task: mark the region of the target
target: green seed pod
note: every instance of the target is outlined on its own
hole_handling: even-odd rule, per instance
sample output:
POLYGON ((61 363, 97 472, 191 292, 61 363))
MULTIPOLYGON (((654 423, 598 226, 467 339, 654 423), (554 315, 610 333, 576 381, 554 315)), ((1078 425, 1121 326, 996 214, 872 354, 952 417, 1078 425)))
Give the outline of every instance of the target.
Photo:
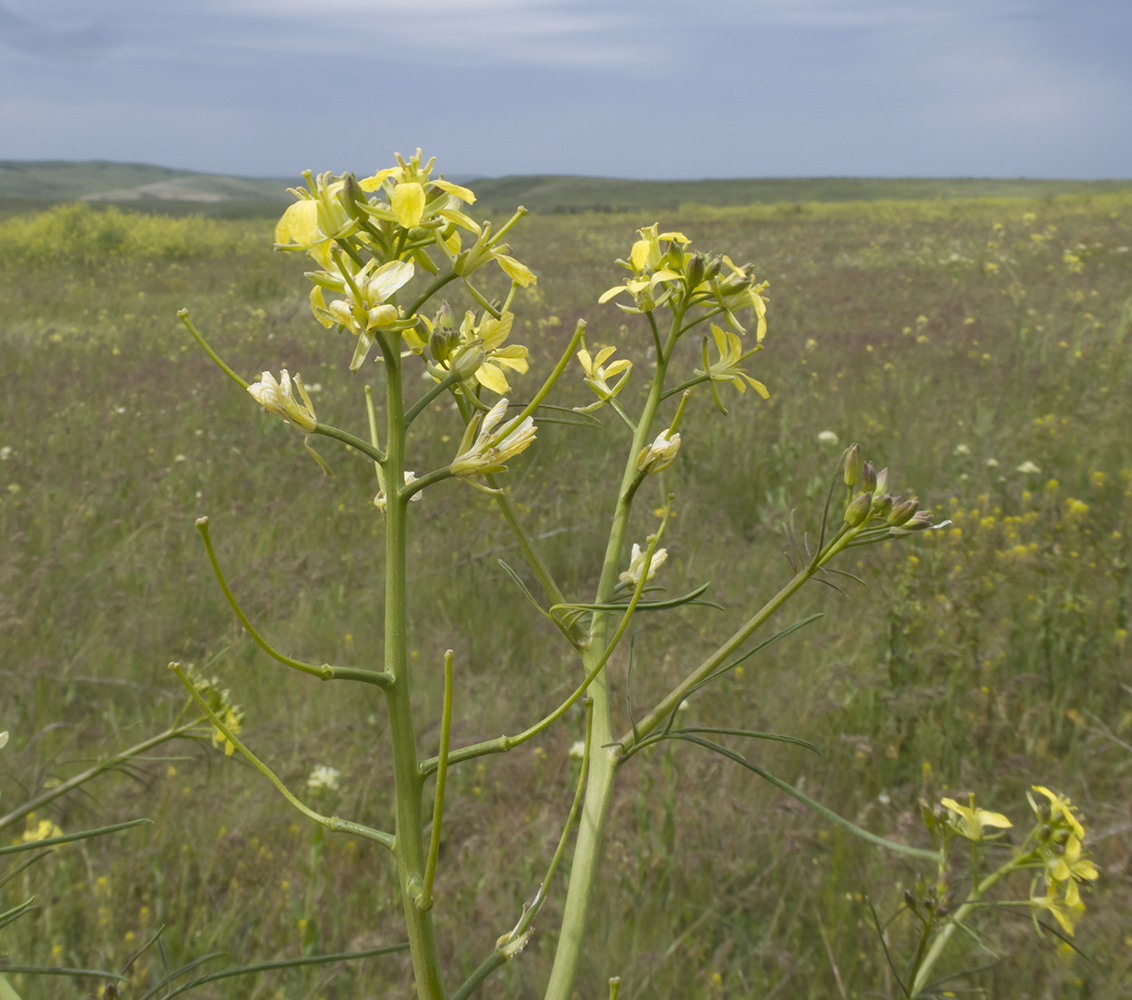
POLYGON ((845 523, 852 528, 858 527, 867 520, 872 506, 872 492, 859 494, 847 508, 844 517, 845 523))
POLYGON ((845 460, 844 469, 844 481, 847 486, 852 487, 856 485, 861 475, 863 463, 859 444, 853 443, 848 450, 845 460))

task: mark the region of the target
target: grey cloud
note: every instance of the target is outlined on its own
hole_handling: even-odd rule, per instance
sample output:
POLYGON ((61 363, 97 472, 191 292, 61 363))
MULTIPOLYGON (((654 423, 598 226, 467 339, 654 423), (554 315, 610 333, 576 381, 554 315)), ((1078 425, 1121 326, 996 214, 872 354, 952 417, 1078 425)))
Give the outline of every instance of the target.
POLYGON ((55 27, 39 23, 18 13, 6 5, 0 4, 0 44, 19 52, 53 60, 69 60, 77 58, 91 58, 105 53, 114 46, 113 33, 109 22, 96 20, 79 27, 55 27))

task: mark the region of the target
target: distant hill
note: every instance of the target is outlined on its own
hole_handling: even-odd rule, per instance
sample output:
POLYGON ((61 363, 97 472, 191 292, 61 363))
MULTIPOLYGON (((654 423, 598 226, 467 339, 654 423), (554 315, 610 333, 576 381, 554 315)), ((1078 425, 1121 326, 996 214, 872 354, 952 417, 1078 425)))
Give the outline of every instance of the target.
MULTIPOLYGON (((1064 194, 1111 191, 1132 186, 1132 181, 1111 180, 1095 181, 957 178, 774 178, 653 181, 560 175, 536 175, 484 178, 451 175, 452 180, 472 184, 478 196, 476 210, 490 214, 506 213, 520 204, 537 213, 673 211, 684 205, 734 206, 770 203, 945 199, 977 197, 1048 197, 1064 194)), ((194 172, 144 164, 97 161, 6 161, 0 161, 0 213, 7 214, 79 199, 114 204, 133 210, 174 214, 198 213, 229 216, 273 216, 289 198, 285 188, 301 182, 299 178, 251 178, 194 172)))

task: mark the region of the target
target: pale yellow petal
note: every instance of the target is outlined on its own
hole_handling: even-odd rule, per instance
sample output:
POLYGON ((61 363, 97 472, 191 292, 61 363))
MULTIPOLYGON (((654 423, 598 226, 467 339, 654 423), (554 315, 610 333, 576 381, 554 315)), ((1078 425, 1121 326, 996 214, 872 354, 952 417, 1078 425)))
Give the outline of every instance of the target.
POLYGON ((439 188, 449 194, 453 195, 468 204, 472 204, 476 201, 476 197, 470 189, 447 181, 442 179, 439 179, 429 182, 434 186, 439 188))
POLYGON ((511 279, 522 287, 527 287, 537 283, 537 278, 531 270, 514 258, 504 254, 496 254, 495 258, 498 264, 511 279))
POLYGON ((422 185, 416 182, 399 183, 394 189, 391 199, 391 207, 397 216, 399 224, 407 229, 419 225, 425 205, 425 195, 422 185))
POLYGON ((394 177, 399 178, 402 172, 400 167, 394 167, 380 171, 370 177, 364 178, 359 181, 359 185, 364 191, 371 192, 378 189, 387 178, 394 177))
POLYGON ((652 244, 650 240, 645 239, 637 241, 633 244, 630 255, 630 260, 634 268, 639 272, 645 270, 647 265, 652 244))
POLYGON ((598 304, 604 304, 617 295, 628 290, 626 286, 622 284, 609 289, 600 296, 598 300, 598 304))
POLYGON ((277 225, 275 231, 275 242, 282 245, 294 244, 300 246, 309 246, 316 241, 319 235, 317 220, 318 216, 318 203, 310 199, 304 199, 294 203, 287 208, 277 225))
POLYGON ((484 386, 494 392, 503 395, 509 392, 509 386, 501 368, 489 363, 485 363, 477 371, 475 377, 484 386))
POLYGON ((388 262, 380 267, 368 280, 368 286, 370 293, 379 301, 383 301, 411 280, 415 271, 413 262, 396 260, 388 262))

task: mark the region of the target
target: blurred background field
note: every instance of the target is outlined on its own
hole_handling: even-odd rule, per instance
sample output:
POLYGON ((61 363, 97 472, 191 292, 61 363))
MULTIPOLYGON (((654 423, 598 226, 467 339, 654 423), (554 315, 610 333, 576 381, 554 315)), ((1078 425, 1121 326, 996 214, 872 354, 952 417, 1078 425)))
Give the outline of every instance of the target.
MULTIPOLYGON (((921 844, 918 798, 970 792, 1023 825, 1031 783, 1060 789, 1083 809, 1099 868, 1073 950, 1005 910, 987 921, 999 963, 970 944, 951 967, 994 966, 952 987, 982 986, 993 998, 1127 997, 1132 990, 1132 574, 1132 191, 1076 184, 1074 190, 876 189, 869 195, 810 185, 738 206, 717 188, 560 194, 531 178, 486 196, 541 208, 512 233, 515 254, 539 274, 538 288, 518 297, 515 340, 531 346, 534 372, 546 369, 583 315, 591 348, 608 344, 646 368, 648 329, 596 297, 617 280, 636 227, 657 221, 755 268, 770 284, 769 336, 749 369, 771 389, 770 401, 724 392, 730 415, 719 419, 702 393, 684 420, 684 449, 634 527, 643 540, 665 489, 677 495, 664 581, 674 595, 706 581, 725 611, 688 607, 638 629, 633 699, 642 706, 787 579, 785 522, 813 529, 839 449, 816 439, 831 430, 953 523, 949 529, 861 556, 846 596, 815 586, 789 613, 827 616, 756 659, 686 709, 697 722, 787 732, 818 744, 821 757, 771 743, 749 750, 761 764, 853 820, 883 835, 921 844)), ((370 667, 381 658, 381 533, 372 469, 360 456, 319 446, 336 476, 323 478, 293 429, 267 417, 200 354, 174 316, 185 304, 216 348, 245 376, 283 367, 303 373, 321 417, 364 434, 363 383, 380 373, 346 371, 352 347, 310 318, 302 260, 272 252, 269 220, 161 216, 72 204, 0 219, 0 728, 12 731, 0 777, 0 813, 98 757, 162 728, 184 699, 164 664, 176 658, 216 674, 247 710, 246 739, 298 790, 317 763, 341 769, 340 790, 320 793, 325 809, 388 828, 391 770, 379 697, 292 675, 257 651, 232 617, 210 574, 192 520, 208 513, 221 560, 249 615, 279 647, 308 659, 370 667)), ((684 747, 636 759, 620 776, 580 996, 598 996, 608 975, 622 976, 622 997, 897 997, 865 900, 890 915, 921 868, 852 840, 726 762, 684 747)), ((379 848, 342 837, 322 839, 241 761, 191 743, 171 746, 127 774, 105 776, 43 814, 67 830, 146 815, 156 826, 62 851, 4 889, 39 893, 39 912, 4 931, 12 962, 118 968, 161 923, 170 966, 223 950, 233 963, 364 948, 401 940, 394 871, 379 848)), ((518 730, 576 683, 571 658, 496 563, 520 558, 489 499, 447 482, 414 505, 412 637, 423 753, 435 753, 444 648, 456 651, 456 744, 518 730)), ((453 770, 437 891, 437 917, 451 983, 476 966, 534 893, 568 809, 580 715, 536 745, 453 770)), ((592 593, 624 442, 618 424, 592 430, 547 425, 505 478, 569 597, 592 593)), ((209 985, 200 996, 403 997, 411 975, 407 956, 209 985)), ((522 958, 506 966, 484 996, 531 997, 550 966, 555 918, 547 912, 522 958)), ((412 459, 418 474, 450 461, 459 437, 456 415, 443 405, 421 423, 412 459)), ((23 997, 88 995, 70 981, 11 977, 23 997)), ((152 950, 134 966, 132 998, 164 974, 152 950)), ((576 366, 555 403, 589 403, 576 366)), ((892 948, 906 955, 912 929, 904 918, 889 931, 892 948)), ((626 658, 612 660, 617 705, 625 705, 626 658)), ((685 344, 687 370, 699 364, 699 342, 685 344)), ((513 381, 521 399, 535 373, 513 381)))

